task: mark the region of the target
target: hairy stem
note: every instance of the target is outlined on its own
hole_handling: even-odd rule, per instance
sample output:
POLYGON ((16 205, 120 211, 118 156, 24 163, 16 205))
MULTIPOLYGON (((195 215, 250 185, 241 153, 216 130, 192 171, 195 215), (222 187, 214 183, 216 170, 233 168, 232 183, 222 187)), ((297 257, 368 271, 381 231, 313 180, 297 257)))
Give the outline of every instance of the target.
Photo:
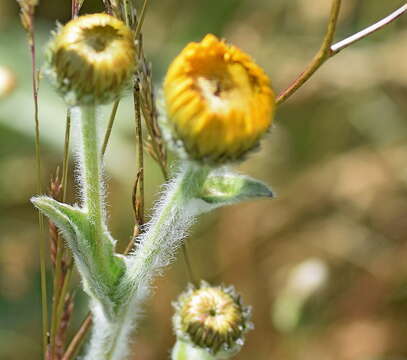
POLYGON ((97 137, 96 110, 96 105, 81 106, 81 120, 80 120, 82 148, 82 178, 83 204, 84 210, 87 211, 89 219, 93 225, 96 233, 96 239, 100 239, 101 237, 104 214, 102 203, 102 195, 103 191, 101 185, 102 181, 100 165, 101 162, 99 154, 99 149, 97 137))
POLYGON ((79 154, 82 198, 83 199, 82 210, 86 215, 86 222, 83 229, 84 233, 77 240, 77 249, 74 253, 85 284, 85 288, 93 299, 101 303, 109 317, 114 311, 113 307, 114 289, 115 285, 123 270, 122 261, 114 254, 114 241, 111 237, 105 224, 105 213, 104 204, 101 154, 98 137, 96 105, 85 105, 72 110, 72 116, 80 130, 79 154))
POLYGON ((192 223, 195 216, 200 213, 195 208, 195 198, 199 193, 208 174, 209 169, 188 164, 178 175, 175 180, 168 185, 166 190, 154 213, 146 231, 139 236, 139 244, 135 252, 127 257, 127 269, 126 273, 117 289, 118 298, 122 299, 117 315, 114 319, 109 320, 102 316, 98 312, 94 312, 94 327, 89 350, 86 360, 123 360, 128 353, 128 345, 130 332, 135 326, 136 319, 140 312, 140 308, 149 293, 149 287, 152 280, 157 273, 172 260, 176 249, 181 245, 187 230, 192 223))
POLYGON ((206 351, 202 349, 194 347, 190 344, 181 340, 177 340, 177 341, 172 351, 171 356, 171 360, 217 360, 217 357, 213 356, 206 351))

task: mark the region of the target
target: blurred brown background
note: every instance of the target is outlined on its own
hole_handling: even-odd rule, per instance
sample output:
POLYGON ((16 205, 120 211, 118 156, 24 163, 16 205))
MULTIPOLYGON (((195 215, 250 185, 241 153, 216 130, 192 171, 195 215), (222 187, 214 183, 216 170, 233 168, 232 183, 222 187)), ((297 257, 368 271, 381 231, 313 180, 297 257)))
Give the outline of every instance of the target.
MULTIPOLYGON (((195 275, 215 283, 234 284, 247 304, 252 304, 256 329, 249 334, 244 349, 236 358, 242 360, 407 360, 407 220, 407 20, 406 16, 384 30, 344 51, 324 65, 311 81, 278 110, 274 127, 258 151, 239 167, 241 171, 269 182, 278 195, 277 199, 256 201, 222 209, 201 218, 188 241, 195 275)), ((0 0, 0 83, 15 81, 15 90, 0 99, 0 360, 40 359, 40 313, 37 215, 27 200, 36 192, 33 135, 33 107, 31 98, 30 61, 24 34, 19 24, 17 4, 12 0, 0 0)), ((146 55, 152 61, 157 88, 170 61, 187 42, 201 39, 208 32, 223 36, 248 52, 267 70, 277 91, 287 86, 304 67, 319 47, 330 6, 329 0, 179 0, 151 1, 144 27, 146 55)), ((127 99, 122 102, 107 156, 108 185, 111 229, 123 248, 132 233, 131 191, 136 172, 135 141, 131 102, 127 99)), ((155 296, 148 304, 143 324, 138 333, 134 360, 165 360, 174 341, 171 329, 172 302, 186 286, 187 278, 182 256, 155 284, 155 296)), ((44 79, 40 91, 40 116, 43 146, 43 185, 62 161, 65 108, 44 79)), ((401 0, 345 0, 336 39, 340 40, 379 19, 403 4, 401 0)), ((70 1, 42 0, 38 10, 37 36, 39 63, 43 54, 42 47, 56 21, 66 22, 70 15, 70 1)), ((155 163, 149 159, 147 166, 147 201, 151 205, 163 180, 155 163)), ((72 333, 86 312, 86 298, 77 285, 72 333)), ((100 1, 86 0, 83 13, 101 10, 100 1)), ((70 199, 74 201, 74 187, 72 177, 70 199)))

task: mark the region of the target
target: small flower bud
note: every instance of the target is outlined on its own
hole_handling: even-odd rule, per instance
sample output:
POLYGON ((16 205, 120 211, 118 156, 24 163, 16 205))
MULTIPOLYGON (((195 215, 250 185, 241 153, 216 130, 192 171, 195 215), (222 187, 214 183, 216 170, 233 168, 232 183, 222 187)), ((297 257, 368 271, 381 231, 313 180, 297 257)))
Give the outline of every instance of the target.
POLYGON ((62 94, 69 105, 82 105, 94 103, 108 103, 119 97, 124 88, 129 84, 134 72, 136 63, 136 51, 133 33, 123 22, 112 16, 103 13, 82 16, 70 21, 60 29, 50 43, 48 61, 48 73, 55 85, 62 94))
POLYGON ((207 163, 218 164, 241 159, 250 150, 257 146, 261 137, 270 128, 275 108, 275 97, 266 74, 249 56, 236 47, 228 44, 209 34, 201 42, 188 44, 170 65, 164 83, 164 96, 169 125, 172 131, 175 140, 180 140, 186 152, 190 158, 207 163))
POLYGON ((177 303, 175 303, 176 312, 173 319, 174 328, 179 339, 191 343, 196 347, 204 349, 214 356, 221 358, 227 358, 233 355, 240 350, 244 342, 244 334, 253 327, 250 321, 250 308, 243 305, 240 298, 232 287, 222 287, 224 286, 213 287, 202 281, 200 288, 196 289, 192 286, 184 293, 179 298, 177 303))

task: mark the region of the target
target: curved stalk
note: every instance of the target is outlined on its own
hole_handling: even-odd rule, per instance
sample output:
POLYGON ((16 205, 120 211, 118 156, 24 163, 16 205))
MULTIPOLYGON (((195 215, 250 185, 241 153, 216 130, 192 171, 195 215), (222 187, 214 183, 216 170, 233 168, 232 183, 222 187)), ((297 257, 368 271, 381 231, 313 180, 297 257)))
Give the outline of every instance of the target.
POLYGON ((278 95, 276 101, 277 105, 281 104, 289 98, 310 79, 313 75, 327 60, 336 55, 341 51, 351 45, 364 38, 385 27, 400 17, 407 12, 407 3, 383 19, 359 32, 337 43, 333 43, 339 12, 341 5, 341 0, 333 0, 327 31, 320 49, 306 69, 295 80, 292 84, 278 95))

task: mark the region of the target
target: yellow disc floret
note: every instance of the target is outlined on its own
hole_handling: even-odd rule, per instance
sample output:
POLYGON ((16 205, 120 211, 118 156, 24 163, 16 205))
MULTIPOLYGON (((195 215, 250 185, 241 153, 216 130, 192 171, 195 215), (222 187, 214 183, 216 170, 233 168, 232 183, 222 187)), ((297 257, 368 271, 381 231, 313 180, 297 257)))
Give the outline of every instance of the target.
POLYGON ((275 97, 270 85, 269 79, 263 70, 246 54, 236 47, 228 44, 209 33, 201 42, 188 44, 176 58, 170 66, 164 82, 164 95, 168 118, 176 139, 181 140, 188 155, 193 159, 213 163, 221 163, 241 159, 243 155, 256 146, 260 138, 270 127, 275 107, 275 97))
POLYGON ((69 22, 59 30, 54 39, 50 42, 49 51, 49 72, 57 87, 62 93, 69 104, 74 105, 85 104, 94 102, 99 103, 109 102, 118 97, 125 86, 129 84, 135 69, 136 50, 132 31, 121 21, 107 14, 93 14, 79 17, 69 22))

